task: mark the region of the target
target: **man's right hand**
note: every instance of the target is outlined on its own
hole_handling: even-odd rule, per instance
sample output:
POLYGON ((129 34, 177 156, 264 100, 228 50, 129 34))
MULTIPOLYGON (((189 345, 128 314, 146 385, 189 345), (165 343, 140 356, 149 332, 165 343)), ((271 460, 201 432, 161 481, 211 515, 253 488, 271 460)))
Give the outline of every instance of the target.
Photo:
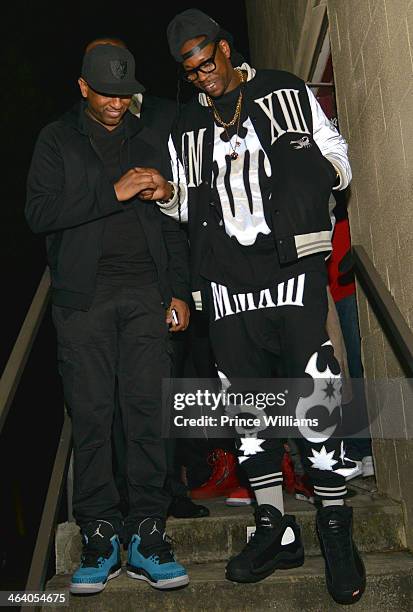
POLYGON ((157 200, 169 200, 172 188, 170 183, 154 168, 149 168, 135 167, 126 172, 114 185, 114 187, 118 201, 123 202, 137 195, 141 199, 146 201, 157 200))
POLYGON ((117 199, 121 202, 127 201, 144 190, 146 194, 152 193, 158 188, 153 179, 152 170, 140 169, 139 170, 132 168, 123 175, 114 185, 114 187, 117 199))

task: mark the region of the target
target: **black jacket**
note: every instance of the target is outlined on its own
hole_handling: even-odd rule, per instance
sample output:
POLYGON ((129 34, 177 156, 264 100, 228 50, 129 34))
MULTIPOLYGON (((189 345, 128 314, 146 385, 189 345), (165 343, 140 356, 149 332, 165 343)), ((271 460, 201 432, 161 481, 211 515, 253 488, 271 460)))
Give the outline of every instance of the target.
MULTIPOLYGON (((97 269, 100 255, 105 219, 108 215, 120 213, 122 204, 117 200, 113 185, 106 176, 102 161, 94 149, 86 129, 83 104, 79 104, 59 120, 48 125, 41 131, 36 144, 29 173, 27 187, 26 217, 32 231, 46 234, 47 255, 52 277, 52 299, 54 304, 88 311, 94 295, 97 269)), ((188 302, 190 298, 187 244, 186 236, 175 222, 161 214, 157 207, 145 203, 134 197, 130 202, 134 203, 147 240, 149 250, 157 268, 159 285, 165 306, 169 305, 171 298, 176 297, 188 302)), ((126 137, 122 145, 120 160, 123 173, 136 166, 153 166, 168 177, 170 168, 165 146, 161 146, 157 134, 144 126, 140 120, 126 112, 124 119, 126 137)))
MULTIPOLYGON (((330 250, 332 227, 329 208, 331 190, 337 178, 335 169, 330 161, 322 154, 313 137, 313 120, 310 104, 304 82, 290 73, 271 70, 259 70, 244 86, 243 105, 271 165, 271 195, 264 203, 265 220, 272 229, 280 263, 286 264, 306 255, 330 250), (299 142, 304 138, 305 146, 299 142), (299 99, 301 110, 297 105, 299 99)), ((180 116, 174 131, 173 138, 178 157, 184 168, 188 197, 188 216, 191 251, 192 287, 194 291, 200 287, 199 272, 206 254, 213 243, 220 244, 211 235, 211 231, 222 233, 222 243, 229 240, 221 221, 219 230, 213 220, 221 214, 220 203, 216 200, 211 184, 213 172, 214 120, 212 110, 206 103, 205 94, 201 94, 188 104, 180 116)), ((221 252, 216 258, 221 261, 223 256, 221 252)))

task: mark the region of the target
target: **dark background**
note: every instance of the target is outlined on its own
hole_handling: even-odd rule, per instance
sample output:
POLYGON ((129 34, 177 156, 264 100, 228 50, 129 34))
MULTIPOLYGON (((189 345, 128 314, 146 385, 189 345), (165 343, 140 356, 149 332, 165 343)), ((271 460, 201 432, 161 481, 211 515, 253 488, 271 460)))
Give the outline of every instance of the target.
MULTIPOLYGON (((2 314, 1 319, 0 368, 4 368, 46 264, 42 237, 32 235, 24 220, 25 182, 35 140, 41 127, 60 115, 80 98, 77 84, 84 48, 91 39, 103 36, 114 36, 124 40, 136 58, 136 75, 150 93, 174 100, 176 96, 177 65, 169 54, 165 33, 167 24, 176 13, 194 6, 209 14, 234 35, 236 48, 249 60, 248 39, 244 2, 222 0, 206 2, 133 3, 73 2, 16 2, 2 7, 1 22, 2 51, 0 55, 0 73, 2 77, 0 115, 2 140, 1 249, 2 260, 1 293, 2 314)), ((63 400, 56 365, 54 332, 48 311, 40 331, 0 440, 0 588, 23 588, 27 574, 62 422, 63 400)), ((190 89, 183 92, 184 98, 190 96, 190 89)), ((65 520, 63 507, 60 520, 65 520)))

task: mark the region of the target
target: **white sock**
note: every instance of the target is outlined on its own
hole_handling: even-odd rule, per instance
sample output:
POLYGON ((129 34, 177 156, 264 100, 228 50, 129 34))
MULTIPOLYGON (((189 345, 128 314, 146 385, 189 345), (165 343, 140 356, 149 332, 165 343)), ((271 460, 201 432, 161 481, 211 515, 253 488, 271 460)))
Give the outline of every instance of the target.
POLYGON ((330 500, 322 499, 322 505, 323 507, 336 506, 344 506, 344 499, 330 500))
POLYGON ((274 506, 284 516, 284 507, 282 487, 280 484, 275 486, 257 490, 254 491, 258 505, 268 504, 274 506))

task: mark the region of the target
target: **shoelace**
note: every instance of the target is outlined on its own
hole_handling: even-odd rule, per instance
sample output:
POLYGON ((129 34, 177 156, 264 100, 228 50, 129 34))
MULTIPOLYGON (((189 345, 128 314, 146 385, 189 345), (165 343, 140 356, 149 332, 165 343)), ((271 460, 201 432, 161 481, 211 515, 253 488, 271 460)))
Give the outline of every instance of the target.
POLYGON ((259 548, 264 541, 265 545, 268 541, 268 529, 260 526, 258 526, 255 531, 251 536, 245 548, 251 552, 252 552, 259 548))
POLYGON ((140 545, 139 548, 140 551, 145 557, 154 556, 158 557, 160 563, 164 563, 171 562, 175 561, 175 560, 172 548, 173 539, 166 535, 162 541, 157 542, 153 544, 146 545, 140 545))
POLYGON ((214 451, 210 453, 207 458, 207 462, 209 466, 213 466, 216 462, 218 458, 216 453, 214 451))
POLYGON ((212 471, 210 476, 208 480, 214 480, 216 474, 219 467, 218 462, 219 458, 219 454, 214 451, 212 451, 209 455, 207 459, 207 461, 208 465, 212 467, 212 471))
POLYGON ((104 548, 101 546, 94 546, 89 543, 84 545, 82 553, 82 562, 83 566, 88 567, 97 567, 99 564, 99 558, 102 557, 107 558, 111 555, 112 551, 112 547, 108 547, 104 548))
POLYGON ((334 520, 335 524, 333 525, 328 525, 328 530, 323 531, 323 537, 328 547, 333 550, 335 559, 338 561, 348 562, 347 561, 351 552, 351 539, 349 535, 347 526, 342 521, 335 519, 328 519, 330 520, 334 520))

